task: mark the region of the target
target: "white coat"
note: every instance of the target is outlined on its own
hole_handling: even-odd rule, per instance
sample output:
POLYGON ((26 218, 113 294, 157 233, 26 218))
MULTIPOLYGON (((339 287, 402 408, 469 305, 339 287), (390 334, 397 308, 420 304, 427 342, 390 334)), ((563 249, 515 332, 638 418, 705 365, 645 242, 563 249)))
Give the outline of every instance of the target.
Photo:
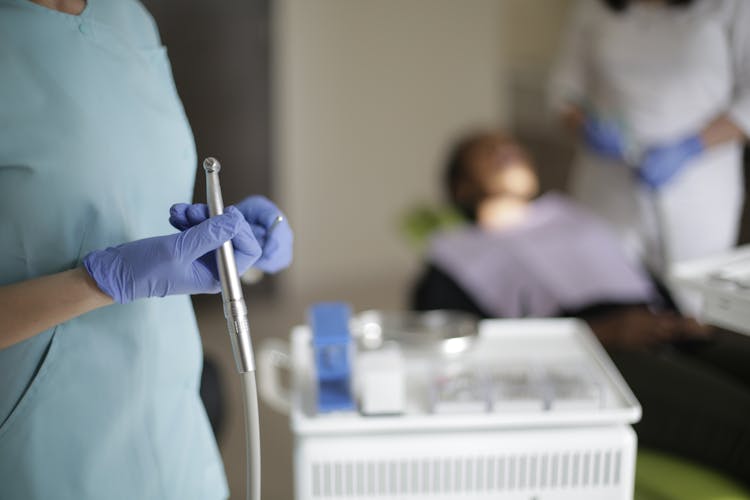
MULTIPOLYGON (((714 118, 725 113, 748 134, 750 130, 750 0, 696 0, 687 7, 672 7, 659 3, 634 2, 624 13, 615 13, 598 0, 580 0, 575 7, 551 81, 552 104, 559 110, 570 104, 592 108, 599 114, 612 117, 625 126, 630 147, 642 151, 648 147, 696 134, 714 118)), ((740 143, 729 143, 710 150, 694 161, 657 194, 638 184, 631 167, 605 160, 581 148, 573 171, 571 189, 575 197, 612 223, 631 253, 645 260, 657 273, 664 272, 669 263, 726 250, 735 244, 744 196, 742 176, 740 143)))

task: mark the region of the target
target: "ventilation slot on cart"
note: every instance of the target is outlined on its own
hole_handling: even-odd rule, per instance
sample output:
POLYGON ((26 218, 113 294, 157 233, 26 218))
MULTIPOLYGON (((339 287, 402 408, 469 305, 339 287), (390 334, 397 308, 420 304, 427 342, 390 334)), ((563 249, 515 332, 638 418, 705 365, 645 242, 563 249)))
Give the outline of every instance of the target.
POLYGON ((344 498, 390 497, 407 498, 411 496, 436 495, 453 495, 467 493, 486 493, 510 491, 545 491, 618 487, 620 483, 622 460, 622 451, 613 449, 596 450, 576 450, 553 453, 494 455, 454 458, 423 458, 392 460, 313 462, 310 471, 310 490, 314 499, 344 498))

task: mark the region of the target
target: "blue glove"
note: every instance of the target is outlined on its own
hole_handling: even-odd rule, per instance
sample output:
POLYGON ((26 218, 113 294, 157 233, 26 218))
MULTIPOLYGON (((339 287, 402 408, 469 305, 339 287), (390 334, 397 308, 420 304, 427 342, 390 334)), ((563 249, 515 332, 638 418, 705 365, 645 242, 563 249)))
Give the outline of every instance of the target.
POLYGON ((653 189, 659 189, 669 182, 688 165, 690 161, 701 154, 705 148, 699 135, 695 135, 676 142, 651 148, 647 150, 638 173, 640 180, 653 189))
POLYGON ((176 234, 138 240, 102 250, 95 250, 85 256, 83 265, 101 290, 119 303, 127 303, 141 298, 182 294, 217 293, 220 289, 214 250, 232 238, 237 266, 240 273, 245 272, 261 255, 260 245, 254 238, 250 227, 239 210, 230 207, 225 214, 210 219, 176 234))
POLYGON ((625 145, 620 126, 615 122, 596 118, 588 117, 584 123, 583 128, 583 136, 585 144, 594 152, 603 157, 615 160, 624 160, 625 156, 625 145))
MULTIPOLYGON (((267 273, 275 273, 289 266, 293 256, 293 233, 286 218, 276 205, 263 196, 250 196, 241 201, 234 206, 242 213, 252 229, 252 234, 262 248, 262 255, 253 266, 267 273), (278 216, 283 216, 282 222, 274 225, 278 216)), ((170 223, 179 230, 184 230, 201 223, 208 218, 208 207, 204 204, 188 204, 180 203, 172 206, 170 210, 170 223)))

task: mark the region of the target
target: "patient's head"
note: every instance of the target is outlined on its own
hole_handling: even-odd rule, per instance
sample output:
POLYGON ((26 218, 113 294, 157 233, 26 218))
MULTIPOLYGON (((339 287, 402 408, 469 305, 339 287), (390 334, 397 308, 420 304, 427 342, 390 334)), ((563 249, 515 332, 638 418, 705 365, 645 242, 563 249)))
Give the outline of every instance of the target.
POLYGON ((529 156, 520 144, 511 137, 500 131, 486 130, 469 134, 456 142, 449 154, 445 175, 446 189, 451 202, 473 221, 477 221, 483 205, 492 204, 496 206, 505 202, 517 204, 531 201, 538 193, 538 177, 529 156))

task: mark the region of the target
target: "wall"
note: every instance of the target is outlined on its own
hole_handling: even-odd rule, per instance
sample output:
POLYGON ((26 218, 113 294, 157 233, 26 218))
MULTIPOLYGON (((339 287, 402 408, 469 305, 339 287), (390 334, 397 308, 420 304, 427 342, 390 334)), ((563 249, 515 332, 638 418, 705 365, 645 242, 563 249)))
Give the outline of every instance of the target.
POLYGON ((203 0, 142 0, 157 22, 162 40, 167 47, 175 82, 195 137, 198 156, 195 201, 205 201, 205 178, 200 164, 205 156, 216 156, 225 167, 222 173, 222 186, 225 203, 232 203, 251 193, 267 194, 271 191, 270 180, 271 165, 270 148, 270 36, 269 32, 270 12, 269 0, 224 0, 220 2, 207 2, 203 0), (221 28, 208 30, 208 26, 221 28))
POLYGON ((503 86, 501 35, 504 3, 499 0, 389 0, 367 1, 335 0, 280 0, 274 3, 274 80, 276 187, 296 231, 296 258, 293 268, 283 275, 284 292, 314 297, 362 286, 382 286, 385 294, 402 294, 418 266, 419 258, 397 235, 397 220, 404 209, 418 199, 437 198, 439 165, 448 142, 468 125, 507 121, 508 109, 503 86))
POLYGON ((509 69, 516 71, 532 71, 545 70, 554 58, 560 39, 561 32, 573 0, 504 0, 503 34, 504 50, 509 69))
POLYGON ((542 190, 565 190, 574 155, 574 142, 570 134, 562 129, 556 117, 551 115, 548 105, 547 94, 549 73, 557 54, 562 34, 573 0, 505 0, 503 24, 503 47, 507 68, 506 74, 508 78, 505 83, 510 103, 510 123, 512 131, 524 144, 534 158, 540 178, 542 190))

